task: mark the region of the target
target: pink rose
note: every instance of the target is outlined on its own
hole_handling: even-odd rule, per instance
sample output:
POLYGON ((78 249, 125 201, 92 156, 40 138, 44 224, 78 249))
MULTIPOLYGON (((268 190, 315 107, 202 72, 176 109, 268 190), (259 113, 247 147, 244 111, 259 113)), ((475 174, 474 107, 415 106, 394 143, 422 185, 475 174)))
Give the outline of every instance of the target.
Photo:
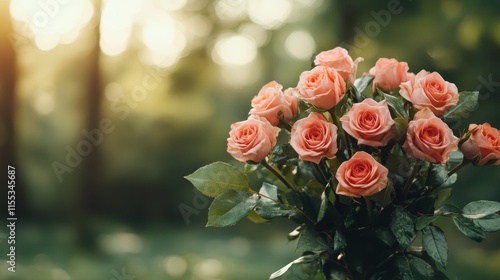
POLYGON ((323 66, 317 66, 309 71, 304 71, 300 76, 299 81, 297 86, 300 97, 315 107, 327 110, 332 108, 340 102, 344 96, 346 91, 346 83, 340 75, 335 69, 323 66))
POLYGON ((327 121, 323 115, 319 113, 312 113, 307 117, 299 120, 292 126, 290 144, 298 154, 300 159, 313 162, 319 164, 321 159, 325 157, 330 159, 334 158, 337 151, 337 127, 333 124, 327 121))
POLYGON ((325 51, 318 54, 315 58, 314 62, 316 66, 325 66, 334 68, 342 77, 344 80, 348 79, 350 85, 353 85, 355 78, 358 63, 364 60, 359 56, 354 62, 349 55, 346 49, 341 47, 337 47, 331 50, 325 51))
POLYGON ((479 165, 481 166, 487 164, 500 165, 500 130, 493 128, 488 122, 481 125, 471 124, 469 126, 469 131, 472 131, 469 138, 462 144, 460 148, 465 158, 473 160, 475 165, 479 165))
POLYGON ((258 94, 251 101, 252 108, 249 112, 249 115, 257 115, 265 118, 274 126, 278 125, 280 118, 287 122, 288 122, 296 115, 297 105, 294 109, 290 106, 294 106, 293 102, 290 98, 285 96, 282 91, 283 86, 276 82, 272 81, 262 87, 258 94))
POLYGON ((381 191, 388 185, 388 169, 379 163, 369 154, 363 151, 358 151, 348 160, 343 162, 338 168, 335 176, 338 182, 336 193, 340 195, 355 197, 369 196, 381 191))
POLYGON ((458 90, 455 84, 446 81, 436 72, 431 73, 424 70, 421 70, 415 77, 415 78, 403 83, 401 83, 399 92, 401 96, 412 103, 418 109, 428 108, 437 116, 444 114, 451 107, 457 104, 459 97, 458 90))
POLYGON ((408 72, 409 68, 407 62, 399 62, 393 58, 390 59, 386 58, 379 58, 374 67, 369 70, 369 74, 375 76, 373 83, 373 89, 378 88, 384 92, 388 92, 392 89, 399 88, 400 83, 409 81, 413 74, 408 72))
POLYGON ((389 140, 393 138, 396 134, 396 132, 393 128, 394 122, 391 117, 389 109, 385 100, 378 102, 370 98, 368 98, 359 103, 355 103, 347 113, 343 116, 340 119, 343 129, 349 134, 358 140, 358 144, 368 145, 374 147, 385 146, 389 140))
POLYGON ((231 124, 231 129, 229 133, 230 136, 227 140, 227 151, 236 159, 242 162, 252 161, 253 162, 259 162, 265 159, 275 145, 277 140, 276 139, 279 133, 280 129, 271 125, 267 119, 252 115, 246 120, 231 124))
POLYGON ((292 118, 288 119, 284 120, 286 121, 289 121, 298 114, 298 92, 297 88, 289 88, 284 91, 284 97, 286 102, 292 113, 292 118))
POLYGON ((449 154, 457 149, 459 139, 453 135, 453 131, 449 128, 447 124, 433 114, 428 108, 424 108, 424 109, 416 113, 413 120, 409 122, 406 141, 403 146, 403 149, 410 155, 416 158, 433 163, 439 163, 444 166, 449 159, 449 154))

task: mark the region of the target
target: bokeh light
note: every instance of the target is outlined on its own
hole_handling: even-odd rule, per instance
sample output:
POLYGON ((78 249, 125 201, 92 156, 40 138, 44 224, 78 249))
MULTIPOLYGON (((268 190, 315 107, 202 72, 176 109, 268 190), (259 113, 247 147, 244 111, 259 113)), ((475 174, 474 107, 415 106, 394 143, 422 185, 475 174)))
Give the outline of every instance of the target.
POLYGON ((313 54, 316 48, 316 44, 314 39, 309 32, 302 30, 298 30, 289 34, 285 42, 285 49, 288 54, 292 57, 298 59, 305 60, 309 60, 313 54))
POLYGON ((257 54, 257 45, 255 41, 248 37, 243 35, 237 34, 225 34, 217 39, 214 47, 212 53, 212 57, 217 64, 224 65, 244 65, 249 63, 253 61, 257 54))

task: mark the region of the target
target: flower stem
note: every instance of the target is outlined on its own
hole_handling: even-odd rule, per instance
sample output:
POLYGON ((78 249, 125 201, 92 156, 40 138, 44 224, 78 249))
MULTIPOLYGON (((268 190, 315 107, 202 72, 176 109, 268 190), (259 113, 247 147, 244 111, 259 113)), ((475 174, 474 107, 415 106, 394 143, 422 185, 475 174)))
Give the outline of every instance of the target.
POLYGON ((293 188, 291 185, 282 174, 268 163, 266 162, 268 161, 264 160, 260 162, 260 163, 272 173, 289 189, 293 190, 293 188))
POLYGON ((406 182, 404 187, 402 196, 402 200, 405 200, 408 194, 413 181, 417 175, 419 170, 422 165, 419 161, 414 167, 412 172, 410 176, 406 182))
POLYGON ((448 177, 454 174, 455 173, 463 167, 469 164, 471 162, 467 160, 463 160, 451 170, 447 173, 448 177))
POLYGON ((329 179, 327 177, 322 170, 320 165, 318 164, 314 164, 314 166, 316 170, 324 181, 326 185, 327 184, 328 184, 329 179))

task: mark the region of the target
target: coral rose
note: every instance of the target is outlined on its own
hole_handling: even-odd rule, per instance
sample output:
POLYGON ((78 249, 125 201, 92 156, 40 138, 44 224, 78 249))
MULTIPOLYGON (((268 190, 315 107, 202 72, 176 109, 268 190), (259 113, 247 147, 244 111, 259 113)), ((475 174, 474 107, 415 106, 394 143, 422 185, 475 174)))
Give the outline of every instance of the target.
POLYGON ((374 76, 373 85, 373 89, 378 88, 384 92, 388 92, 392 89, 399 88, 400 83, 409 81, 414 75, 413 73, 408 73, 409 68, 407 62, 399 62, 393 58, 390 59, 386 58, 379 58, 374 66, 369 70, 369 74, 374 76))
POLYGON ((337 47, 331 50, 325 51, 318 54, 315 58, 314 62, 316 66, 325 66, 334 68, 342 77, 344 80, 348 80, 350 85, 353 85, 355 78, 358 63, 364 60, 360 56, 353 61, 349 55, 347 50, 341 47, 337 47))
POLYGON ((455 85, 444 80, 438 72, 432 72, 432 73, 422 70, 415 77, 415 78, 401 84, 399 93, 404 98, 412 103, 418 109, 429 108, 437 117, 447 112, 449 108, 457 104, 459 100, 458 88, 455 85))
POLYGON ((319 113, 311 113, 308 117, 298 120, 293 126, 291 132, 290 144, 298 154, 300 159, 313 162, 319 164, 322 158, 325 157, 330 159, 335 157, 335 153, 337 152, 337 127, 333 124, 327 121, 323 115, 319 113))
POLYGON ((424 109, 416 113, 414 119, 408 123, 407 136, 403 148, 407 153, 416 158, 433 163, 439 163, 444 166, 449 159, 449 154, 457 149, 459 139, 453 135, 453 131, 449 128, 447 124, 433 114, 428 108, 424 108, 424 109))
POLYGON ((481 125, 471 124, 469 126, 469 131, 472 131, 469 138, 461 145, 460 149, 464 155, 465 158, 473 160, 474 164, 482 166, 487 164, 500 165, 500 130, 493 128, 488 122, 481 125))
POLYGON ((276 144, 276 139, 279 133, 280 129, 271 125, 267 119, 252 114, 247 120, 235 123, 231 125, 231 129, 229 133, 230 136, 227 140, 227 151, 236 159, 242 162, 252 161, 253 162, 261 162, 269 154, 271 150, 276 144))
POLYGON ((296 114, 297 106, 293 104, 290 104, 294 102, 284 95, 282 91, 283 86, 275 81, 272 81, 262 87, 258 94, 251 101, 252 108, 249 112, 249 115, 257 115, 265 118, 274 126, 278 125, 280 118, 287 122, 289 122, 296 114), (290 106, 296 106, 293 108, 290 106))
MULTIPOLYGON (((292 113, 292 118, 294 117, 297 115, 298 111, 298 92, 297 88, 289 88, 284 91, 284 97, 286 102, 292 113)), ((285 121, 289 121, 292 119, 291 118, 289 119, 285 119, 285 121)))
POLYGON ((358 140, 358 144, 368 145, 374 147, 385 146, 389 140, 393 138, 397 133, 393 128, 394 122, 391 117, 389 109, 385 100, 378 102, 370 98, 368 98, 359 103, 355 103, 347 113, 343 116, 340 119, 343 129, 349 134, 358 140))
POLYGON ((300 97, 315 107, 327 110, 332 108, 340 102, 344 96, 346 91, 346 84, 344 80, 341 76, 335 69, 323 66, 317 66, 309 71, 304 71, 300 76, 297 87, 300 97))
POLYGON ((363 151, 357 151, 352 157, 352 158, 342 163, 337 170, 335 176, 338 182, 336 193, 342 195, 353 197, 369 196, 381 191, 388 185, 388 169, 375 160, 371 155, 363 151))

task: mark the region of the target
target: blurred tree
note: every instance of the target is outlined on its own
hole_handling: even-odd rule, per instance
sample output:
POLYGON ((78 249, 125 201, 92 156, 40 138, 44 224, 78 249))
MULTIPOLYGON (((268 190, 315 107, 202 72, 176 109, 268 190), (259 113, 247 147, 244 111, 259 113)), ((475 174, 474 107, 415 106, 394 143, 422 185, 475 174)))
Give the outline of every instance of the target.
MULTIPOLYGON (((0 91, 0 165, 3 171, 7 169, 7 165, 16 166, 15 148, 15 124, 14 119, 16 104, 16 85, 17 77, 16 54, 11 39, 14 33, 12 24, 9 13, 9 7, 10 1, 0 1, 0 91)), ((16 200, 18 205, 24 205, 20 201, 22 197, 22 188, 16 188, 16 200)), ((18 175, 15 183, 20 184, 18 175)), ((22 209, 18 207, 18 212, 22 209)))

